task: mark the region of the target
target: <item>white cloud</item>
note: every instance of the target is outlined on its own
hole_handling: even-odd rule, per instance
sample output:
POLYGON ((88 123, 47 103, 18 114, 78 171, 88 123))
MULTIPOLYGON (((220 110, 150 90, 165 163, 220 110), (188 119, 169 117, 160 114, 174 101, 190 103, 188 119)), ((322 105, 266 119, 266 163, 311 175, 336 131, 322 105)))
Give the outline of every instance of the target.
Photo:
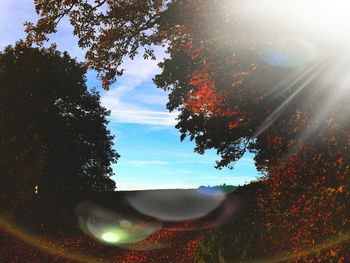
POLYGON ((142 102, 146 104, 155 105, 167 105, 165 104, 169 101, 168 100, 167 96, 157 95, 148 95, 144 94, 142 95, 138 95, 137 98, 140 102, 142 102))
POLYGON ((148 189, 147 190, 168 189, 190 189, 197 188, 197 186, 195 185, 186 184, 179 182, 172 183, 168 183, 164 182, 165 183, 159 183, 159 182, 155 184, 154 182, 144 181, 140 182, 139 180, 130 181, 126 181, 123 179, 120 180, 116 179, 117 185, 117 190, 120 191, 142 190, 148 189))
POLYGON ((124 123, 128 123, 143 124, 161 126, 174 126, 176 122, 177 113, 171 113, 164 111, 160 111, 148 109, 141 106, 137 102, 131 103, 125 102, 128 96, 132 96, 135 87, 131 85, 132 86, 121 86, 107 92, 101 97, 101 102, 104 107, 111 111, 111 122, 124 123))
MULTIPOLYGON (((167 95, 164 91, 164 96, 152 94, 151 86, 149 89, 149 94, 144 92, 140 93, 137 91, 137 87, 147 83, 149 84, 153 76, 158 73, 160 69, 157 65, 159 61, 149 60, 145 60, 139 55, 133 60, 128 59, 123 65, 125 69, 125 74, 110 91, 104 92, 101 98, 102 105, 111 111, 111 122, 142 124, 157 126, 173 126, 177 123, 176 118, 178 114, 177 112, 170 113, 164 110, 155 110, 152 105, 162 105, 165 110, 165 105, 167 101, 167 95), (146 103, 151 105, 148 107, 142 106, 139 103, 146 103)), ((160 59, 165 56, 160 55, 160 59)))
POLYGON ((160 58, 157 59, 159 60, 149 60, 151 59, 146 60, 140 55, 138 55, 132 60, 128 58, 125 59, 121 67, 125 69, 124 79, 125 77, 128 82, 133 81, 135 82, 133 83, 142 82, 148 80, 154 75, 159 72, 159 68, 157 64, 162 60, 162 54, 160 54, 160 58))
MULTIPOLYGON (((183 164, 205 164, 214 165, 215 163, 215 159, 211 160, 205 159, 191 159, 189 160, 181 160, 176 162, 176 163, 183 164)), ((202 155, 201 157, 203 157, 202 155)))
MULTIPOLYGON (((131 107, 124 109, 111 109, 111 118, 112 118, 111 122, 127 123, 142 124, 150 125, 165 126, 173 126, 177 123, 176 118, 177 115, 174 113, 170 113, 159 111, 155 111, 133 108, 133 104, 131 107)), ((124 104, 121 102, 120 106, 124 104)))
POLYGON ((147 165, 154 166, 160 166, 169 165, 170 163, 165 161, 159 160, 133 160, 125 162, 126 163, 129 165, 140 166, 149 166, 147 165))

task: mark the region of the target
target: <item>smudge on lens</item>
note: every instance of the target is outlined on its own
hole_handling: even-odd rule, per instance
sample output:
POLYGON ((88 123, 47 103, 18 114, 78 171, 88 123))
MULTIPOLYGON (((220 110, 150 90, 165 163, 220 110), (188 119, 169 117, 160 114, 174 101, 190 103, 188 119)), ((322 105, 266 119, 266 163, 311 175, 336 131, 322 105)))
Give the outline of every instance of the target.
POLYGON ((172 222, 183 221, 201 218, 205 216, 219 206, 225 198, 225 194, 221 191, 217 190, 213 192, 203 192, 196 190, 178 190, 159 190, 140 192, 131 192, 126 195, 126 199, 132 207, 141 213, 158 219, 163 221, 172 222))

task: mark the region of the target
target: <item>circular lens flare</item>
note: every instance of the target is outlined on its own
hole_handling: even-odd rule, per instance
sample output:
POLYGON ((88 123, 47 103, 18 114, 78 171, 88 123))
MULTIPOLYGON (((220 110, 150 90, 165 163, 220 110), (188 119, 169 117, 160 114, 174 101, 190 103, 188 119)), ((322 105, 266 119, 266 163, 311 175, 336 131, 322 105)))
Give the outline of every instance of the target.
POLYGON ((318 55, 317 49, 310 43, 304 40, 297 38, 293 38, 289 37, 285 38, 279 37, 264 45, 259 49, 261 50, 259 55, 260 59, 269 65, 273 66, 280 67, 290 68, 303 66, 317 59, 318 55))
POLYGON ((77 207, 76 211, 78 218, 80 228, 87 234, 104 243, 104 242, 120 246, 120 247, 133 244, 147 239, 148 237, 161 229, 161 224, 158 222, 147 222, 143 220, 129 217, 127 219, 123 216, 112 211, 104 209, 90 202, 82 202, 77 207))
POLYGON ((112 232, 107 232, 103 234, 102 237, 103 240, 109 243, 115 243, 119 241, 120 239, 120 238, 116 233, 112 232))

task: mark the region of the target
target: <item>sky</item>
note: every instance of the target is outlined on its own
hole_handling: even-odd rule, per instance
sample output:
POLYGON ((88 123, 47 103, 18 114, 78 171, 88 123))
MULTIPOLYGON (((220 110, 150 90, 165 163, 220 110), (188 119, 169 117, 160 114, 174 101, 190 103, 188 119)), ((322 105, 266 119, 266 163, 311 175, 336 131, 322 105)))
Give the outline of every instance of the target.
MULTIPOLYGON (((168 98, 168 94, 154 85, 152 81, 153 76, 161 71, 156 64, 166 55, 163 49, 157 49, 156 53, 159 61, 143 60, 141 56, 137 56, 134 60, 126 59, 122 67, 126 69, 124 76, 119 78, 116 83, 112 85, 109 91, 103 90, 95 72, 89 71, 87 75, 87 84, 90 89, 95 88, 100 92, 102 105, 111 111, 109 128, 115 136, 115 148, 121 157, 113 167, 115 174, 113 178, 116 182, 117 190, 163 189, 178 188, 195 188, 202 185, 211 186, 224 184, 241 185, 254 180, 259 176, 255 168, 251 154, 246 154, 241 160, 237 162, 233 170, 227 169, 218 170, 214 168, 216 160, 220 159, 214 150, 208 151, 203 156, 194 152, 194 142, 188 141, 180 142, 180 132, 175 128, 177 113, 169 113, 165 106, 168 98)), ((37 17, 34 10, 34 0, 0 0, 0 51, 9 44, 13 44, 18 40, 25 37, 23 22, 28 21, 35 21, 37 17)), ((72 29, 67 20, 63 20, 59 27, 58 32, 50 37, 50 42, 55 42, 59 50, 68 51, 71 55, 81 61, 84 57, 84 51, 78 47, 77 39, 72 33, 72 29)))

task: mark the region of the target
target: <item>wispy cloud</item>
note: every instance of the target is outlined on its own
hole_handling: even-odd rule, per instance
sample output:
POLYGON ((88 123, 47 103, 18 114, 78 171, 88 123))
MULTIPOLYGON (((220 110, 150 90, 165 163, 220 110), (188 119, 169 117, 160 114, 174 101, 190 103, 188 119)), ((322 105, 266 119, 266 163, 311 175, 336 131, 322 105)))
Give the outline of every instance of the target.
POLYGON ((159 160, 132 160, 124 162, 129 165, 140 166, 160 166, 169 165, 170 163, 165 161, 159 160))
MULTIPOLYGON (((161 105, 165 109, 165 105, 167 101, 167 94, 162 95, 152 94, 152 90, 156 87, 149 87, 147 91, 140 92, 136 89, 143 84, 150 84, 153 76, 158 73, 160 69, 157 65, 159 61, 149 60, 144 60, 140 55, 133 60, 127 60, 124 64, 125 70, 125 74, 113 88, 109 92, 104 92, 101 98, 102 105, 111 111, 111 122, 124 123, 144 124, 158 126, 173 126, 177 123, 176 118, 178 114, 177 112, 170 113, 165 110, 157 110, 151 105, 161 105), (149 107, 144 105, 142 104, 149 104, 149 107)), ((161 53, 160 56, 162 58, 161 53)))
POLYGON ((176 161, 176 163, 181 164, 215 164, 215 159, 211 160, 203 159, 191 159, 189 160, 182 160, 176 161))
POLYGON ((143 124, 161 126, 174 126, 176 122, 177 113, 171 113, 164 111, 160 111, 154 110, 140 106, 137 102, 127 102, 126 99, 132 95, 136 87, 132 85, 128 86, 123 85, 105 93, 101 98, 101 102, 104 107, 111 111, 111 122, 122 123, 128 123, 143 124))
POLYGON ((159 111, 146 110, 139 108, 134 109, 130 108, 122 109, 116 108, 118 109, 111 109, 111 114, 112 122, 126 123, 145 124, 149 125, 166 126, 174 126, 176 123, 176 114, 159 111))
POLYGON ((135 98, 137 99, 141 102, 146 104, 153 105, 167 105, 165 104, 169 101, 168 100, 167 96, 155 95, 141 94, 143 95, 139 95, 135 98))
POLYGON ((139 180, 135 180, 125 181, 124 179, 119 181, 116 179, 118 186, 117 190, 123 191, 134 190, 142 190, 147 189, 151 190, 162 189, 187 189, 196 188, 197 186, 195 185, 187 184, 179 182, 174 182, 171 184, 167 183, 169 182, 156 183, 145 181, 140 182, 139 180))

